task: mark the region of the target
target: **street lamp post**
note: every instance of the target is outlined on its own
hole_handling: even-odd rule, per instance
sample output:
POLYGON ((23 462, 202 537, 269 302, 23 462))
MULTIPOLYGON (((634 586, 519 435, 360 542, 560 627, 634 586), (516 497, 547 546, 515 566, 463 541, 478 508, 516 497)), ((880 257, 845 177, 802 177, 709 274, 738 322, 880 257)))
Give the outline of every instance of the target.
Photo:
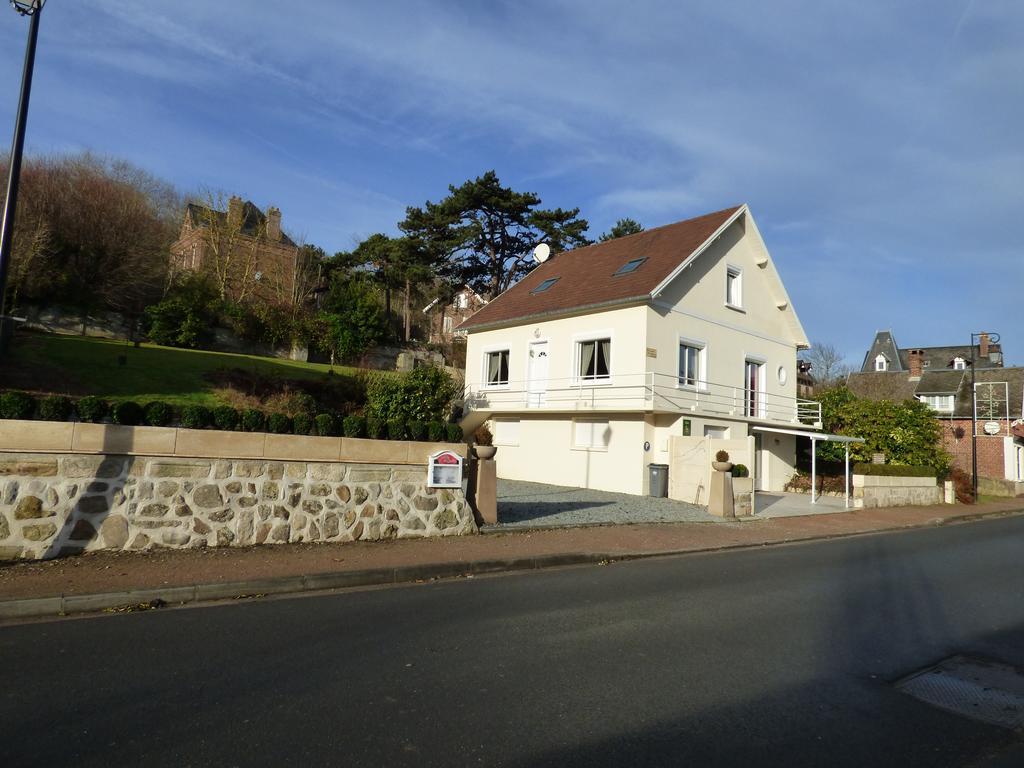
POLYGON ((975 343, 980 340, 982 336, 987 336, 992 344, 998 342, 1000 337, 998 333, 984 332, 976 332, 971 334, 970 360, 971 378, 972 420, 972 483, 974 500, 977 500, 978 488, 977 432, 977 408, 975 362, 975 343))
POLYGON ((45 0, 10 0, 16 13, 30 17, 30 24, 26 49, 20 95, 9 165, 9 175, 4 203, 3 218, 0 224, 0 349, 2 349, 4 333, 6 326, 5 301, 7 277, 11 254, 17 196, 35 53, 38 31, 39 19, 45 0))

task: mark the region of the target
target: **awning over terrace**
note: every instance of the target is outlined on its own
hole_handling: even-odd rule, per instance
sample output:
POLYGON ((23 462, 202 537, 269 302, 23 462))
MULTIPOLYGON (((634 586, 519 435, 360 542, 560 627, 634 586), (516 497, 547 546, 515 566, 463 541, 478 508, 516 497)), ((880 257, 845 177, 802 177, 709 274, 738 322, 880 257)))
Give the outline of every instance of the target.
POLYGON ((845 444, 845 488, 844 499, 846 508, 849 508, 850 484, 849 447, 850 443, 865 443, 864 438, 814 432, 804 430, 781 428, 754 426, 753 431, 800 436, 810 439, 812 444, 811 483, 811 504, 817 504, 816 481, 816 447, 818 442, 837 442, 845 444))

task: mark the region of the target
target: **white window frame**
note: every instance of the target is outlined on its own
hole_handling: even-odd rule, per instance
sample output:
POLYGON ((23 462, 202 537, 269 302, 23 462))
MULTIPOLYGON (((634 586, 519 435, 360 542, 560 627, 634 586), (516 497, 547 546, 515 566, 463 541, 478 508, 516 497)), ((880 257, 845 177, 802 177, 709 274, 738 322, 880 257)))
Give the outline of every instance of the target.
POLYGON ((876 356, 874 363, 874 368, 875 372, 883 372, 888 370, 889 361, 887 357, 882 354, 876 356))
POLYGON ((595 445, 594 437, 595 433, 594 425, 603 425, 601 433, 610 428, 610 423, 609 419, 592 418, 579 418, 572 420, 572 432, 570 436, 571 443, 570 446, 571 450, 594 452, 606 452, 609 450, 610 440, 608 445, 603 444, 600 440, 595 445), (579 444, 577 438, 577 429, 580 424, 588 424, 592 425, 590 431, 590 442, 586 445, 579 444))
POLYGON ((609 330, 598 332, 592 332, 584 334, 579 334, 573 337, 573 356, 572 381, 575 386, 607 386, 612 383, 615 342, 614 334, 609 330), (597 342, 603 340, 609 340, 608 369, 607 376, 586 377, 581 373, 582 353, 582 345, 591 342, 597 342))
POLYGON ((948 394, 931 394, 927 395, 917 395, 918 399, 934 411, 938 413, 952 413, 955 406, 955 399, 954 395, 948 394), (948 407, 939 407, 937 401, 941 398, 946 403, 948 403, 948 407))
POLYGON ((481 389, 494 390, 509 389, 511 385, 511 353, 509 345, 498 345, 494 346, 484 347, 481 351, 481 389), (507 356, 508 374, 508 380, 502 383, 490 383, 488 373, 489 359, 492 354, 497 354, 505 351, 507 356))
POLYGON ((760 419, 767 419, 767 360, 763 357, 746 353, 743 357, 743 382, 742 386, 743 398, 743 406, 742 413, 745 418, 760 419), (748 364, 758 365, 758 379, 756 392, 757 396, 755 414, 748 413, 748 405, 747 368, 748 364))
POLYGON ((708 382, 707 369, 708 347, 707 342, 681 336, 677 336, 677 388, 686 390, 708 392, 708 382), (697 360, 698 372, 696 384, 689 384, 681 381, 678 372, 683 346, 694 348, 698 350, 697 360))
POLYGON ((953 370, 966 370, 967 366, 967 362, 965 358, 964 358, 958 356, 953 359, 953 370))
POLYGON ((743 309, 743 271, 741 267, 733 265, 727 265, 726 270, 725 293, 725 306, 729 308, 742 311, 743 309))

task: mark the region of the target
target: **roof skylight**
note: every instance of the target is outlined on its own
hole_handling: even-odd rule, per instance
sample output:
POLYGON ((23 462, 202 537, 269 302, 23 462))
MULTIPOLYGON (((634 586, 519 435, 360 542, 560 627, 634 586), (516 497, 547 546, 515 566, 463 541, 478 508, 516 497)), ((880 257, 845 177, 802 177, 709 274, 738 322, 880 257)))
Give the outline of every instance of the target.
POLYGON ((552 287, 560 278, 558 277, 553 277, 545 280, 535 288, 530 291, 531 294, 538 294, 546 291, 552 287))
POLYGON ((626 263, 615 272, 613 276, 617 276, 632 273, 644 263, 647 257, 641 257, 630 260, 626 263))

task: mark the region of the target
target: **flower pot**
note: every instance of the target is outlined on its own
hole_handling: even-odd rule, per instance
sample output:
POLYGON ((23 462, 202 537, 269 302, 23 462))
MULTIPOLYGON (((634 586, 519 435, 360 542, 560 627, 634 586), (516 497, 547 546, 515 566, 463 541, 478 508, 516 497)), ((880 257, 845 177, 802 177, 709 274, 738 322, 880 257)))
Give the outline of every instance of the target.
POLYGON ((497 446, 489 445, 475 445, 473 448, 473 452, 476 457, 480 459, 492 459, 496 453, 497 446))
POLYGON ((730 472, 734 463, 726 461, 727 462, 712 461, 712 467, 717 471, 726 472, 730 472))

